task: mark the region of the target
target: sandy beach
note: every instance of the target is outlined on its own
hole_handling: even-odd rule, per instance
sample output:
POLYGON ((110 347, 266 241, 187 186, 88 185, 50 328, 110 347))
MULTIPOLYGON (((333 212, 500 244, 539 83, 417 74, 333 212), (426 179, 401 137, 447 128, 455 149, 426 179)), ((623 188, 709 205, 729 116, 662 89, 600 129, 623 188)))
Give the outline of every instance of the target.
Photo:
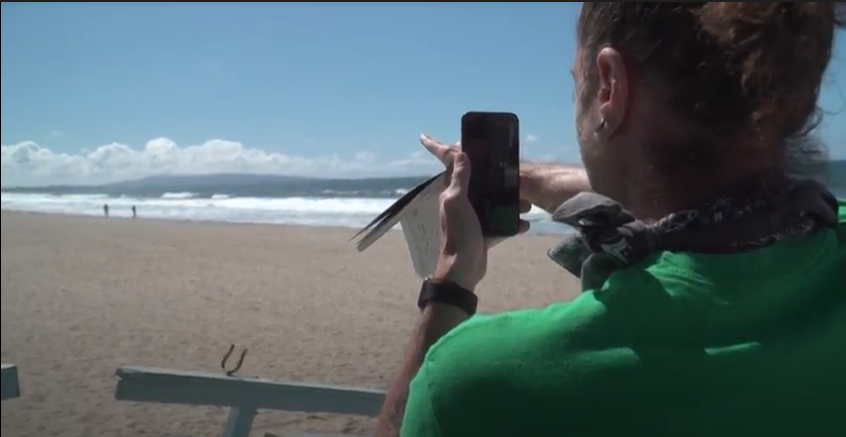
MULTIPOLYGON (((2 361, 19 365, 23 397, 2 402, 2 433, 9 436, 100 437, 141 436, 220 435, 225 409, 122 402, 114 401, 115 369, 122 365, 139 365, 219 372, 219 362, 231 343, 250 349, 240 374, 282 379, 385 388, 397 365, 417 315, 415 301, 419 285, 400 233, 391 233, 361 255, 347 242, 353 230, 341 229, 95 218, 2 212, 2 361)), ((529 236, 511 240, 494 249, 487 278, 480 288, 480 312, 537 306, 572 298, 578 287, 576 280, 546 258, 545 251, 555 243, 556 237, 529 236)), ((365 434, 373 430, 373 420, 367 418, 260 411, 252 435, 313 430, 365 434)))

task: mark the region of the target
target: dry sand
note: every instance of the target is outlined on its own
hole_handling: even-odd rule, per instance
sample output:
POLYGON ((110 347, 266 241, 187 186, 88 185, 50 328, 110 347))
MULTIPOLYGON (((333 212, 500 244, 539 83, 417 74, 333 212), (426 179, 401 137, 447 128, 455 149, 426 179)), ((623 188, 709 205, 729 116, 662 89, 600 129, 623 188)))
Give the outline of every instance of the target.
MULTIPOLYGON (((2 402, 2 434, 9 436, 97 437, 198 435, 210 437, 221 433, 225 409, 121 402, 114 401, 115 369, 121 365, 141 365, 220 372, 219 362, 231 342, 250 349, 240 374, 385 388, 397 365, 417 315, 415 303, 418 286, 401 234, 392 232, 361 255, 347 242, 352 230, 297 227, 109 219, 2 212, 2 361, 19 365, 23 397, 2 402)), ((493 251, 488 277, 480 288, 480 312, 495 312, 573 298, 577 281, 546 258, 545 252, 557 239, 535 236, 512 239, 493 251)), ((368 434, 374 427, 370 418, 259 411, 253 435, 311 430, 368 434)))

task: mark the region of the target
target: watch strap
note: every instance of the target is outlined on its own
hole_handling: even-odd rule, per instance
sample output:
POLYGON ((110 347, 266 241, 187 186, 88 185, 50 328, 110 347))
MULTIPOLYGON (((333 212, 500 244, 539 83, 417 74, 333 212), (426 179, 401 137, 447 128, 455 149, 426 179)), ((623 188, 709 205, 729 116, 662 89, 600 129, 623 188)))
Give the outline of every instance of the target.
POLYGON ((445 280, 438 280, 427 278, 423 282, 418 299, 418 309, 423 310, 431 303, 438 303, 450 305, 458 308, 473 316, 477 311, 478 297, 472 292, 451 281, 445 280))

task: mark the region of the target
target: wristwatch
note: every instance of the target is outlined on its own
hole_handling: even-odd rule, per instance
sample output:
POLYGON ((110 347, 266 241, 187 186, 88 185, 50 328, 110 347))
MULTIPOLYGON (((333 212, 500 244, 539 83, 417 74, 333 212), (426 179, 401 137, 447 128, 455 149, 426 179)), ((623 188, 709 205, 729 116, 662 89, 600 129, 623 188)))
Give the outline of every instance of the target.
POLYGON ((451 281, 445 280, 437 280, 430 278, 426 278, 423 282, 418 299, 418 306, 421 311, 425 309, 430 303, 438 303, 450 305, 458 308, 464 311, 471 316, 476 313, 478 301, 478 297, 472 292, 451 281))

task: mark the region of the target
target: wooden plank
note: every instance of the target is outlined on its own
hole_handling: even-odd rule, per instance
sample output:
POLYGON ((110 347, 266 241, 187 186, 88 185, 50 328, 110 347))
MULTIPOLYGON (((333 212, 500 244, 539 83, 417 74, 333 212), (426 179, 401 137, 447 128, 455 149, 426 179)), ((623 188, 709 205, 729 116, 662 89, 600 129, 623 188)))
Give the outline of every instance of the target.
POLYGON ((231 376, 202 372, 131 366, 117 368, 118 381, 115 398, 119 400, 177 404, 226 406, 235 407, 250 406, 254 408, 304 412, 346 414, 370 416, 377 416, 384 399, 384 391, 371 389, 279 381, 255 377, 231 376))
POLYGON ((17 367, 12 364, 7 364, 3 363, 0 375, 0 398, 3 400, 20 397, 18 374, 17 367))

